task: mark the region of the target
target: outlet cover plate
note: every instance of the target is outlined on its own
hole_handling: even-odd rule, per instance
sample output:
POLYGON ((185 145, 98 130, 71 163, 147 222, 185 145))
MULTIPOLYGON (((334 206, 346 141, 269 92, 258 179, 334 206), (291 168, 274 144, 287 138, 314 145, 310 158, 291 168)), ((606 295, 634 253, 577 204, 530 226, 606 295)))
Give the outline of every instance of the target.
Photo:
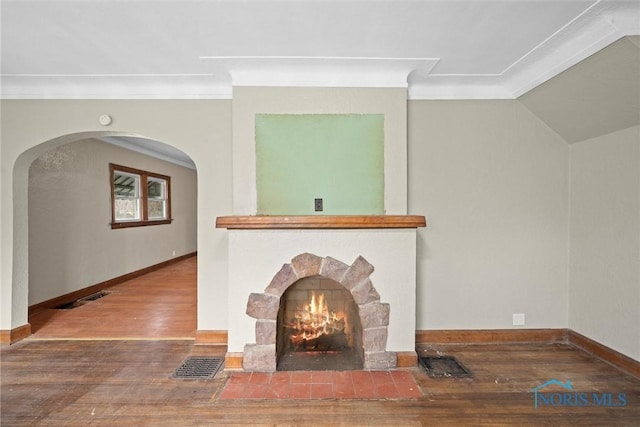
POLYGON ((525 314, 523 313, 513 313, 513 326, 524 326, 525 324, 525 314))

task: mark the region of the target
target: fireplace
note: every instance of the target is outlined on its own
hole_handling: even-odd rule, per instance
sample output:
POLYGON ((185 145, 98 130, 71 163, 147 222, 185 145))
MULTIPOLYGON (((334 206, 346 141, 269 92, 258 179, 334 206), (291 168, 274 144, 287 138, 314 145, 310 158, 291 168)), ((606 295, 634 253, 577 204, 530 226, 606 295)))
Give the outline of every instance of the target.
POLYGON ((286 354, 311 358, 318 355, 350 358, 348 363, 332 361, 332 367, 318 369, 344 370, 347 365, 359 370, 358 353, 364 370, 388 369, 415 365, 417 361, 415 350, 416 252, 416 227, 425 226, 424 217, 414 216, 234 216, 217 218, 217 227, 228 229, 228 283, 227 287, 228 315, 228 348, 225 363, 227 369, 271 372, 289 367, 281 366, 286 354), (293 320, 286 318, 310 303, 315 291, 316 305, 323 291, 329 317, 346 318, 344 337, 335 336, 336 340, 327 345, 324 338, 317 342, 307 340, 307 346, 297 338, 298 346, 285 349, 293 331, 286 332, 284 324, 292 325, 293 320), (343 300, 353 299, 356 310, 343 317, 344 302, 335 305, 331 301, 335 295, 327 295, 323 286, 343 300), (288 302, 290 295, 304 293, 300 301, 288 302), (340 341, 349 343, 347 353, 341 353, 340 341), (357 354, 352 359, 349 349, 357 354), (310 287, 303 292, 298 288, 310 287))
POLYGON ((363 363, 362 328, 358 314, 358 307, 351 293, 339 283, 333 280, 319 276, 311 276, 297 281, 287 289, 281 298, 277 321, 276 340, 276 350, 277 370, 351 370, 362 369, 363 363))
MULTIPOLYGON (((282 315, 281 305, 288 306, 286 294, 290 287, 300 279, 313 277, 341 293, 343 289, 348 295, 341 299, 345 301, 353 300, 357 308, 351 308, 353 315, 349 320, 361 330, 354 334, 351 326, 344 328, 350 335, 352 345, 340 352, 340 356, 345 357, 351 353, 363 355, 362 367, 366 369, 381 369, 396 368, 396 353, 386 351, 390 308, 389 304, 380 302, 380 296, 369 277, 374 270, 374 266, 360 255, 350 266, 331 257, 321 257, 307 252, 293 258, 289 264, 285 264, 273 278, 263 293, 250 293, 246 307, 246 314, 256 319, 255 333, 256 344, 245 344, 243 358, 243 369, 254 371, 272 371, 276 369, 278 326, 278 318, 281 316, 284 323, 287 315, 287 308, 282 315)), ((314 346, 294 345, 294 353, 299 353, 298 358, 315 355, 327 356, 337 352, 338 343, 333 343, 332 349, 328 351, 325 343, 321 348, 315 339, 314 346)), ((306 298, 309 294, 307 289, 297 292, 295 285, 292 294, 292 308, 289 312, 295 323, 295 313, 300 309, 304 315, 306 298)), ((280 347, 285 349, 285 339, 290 340, 293 327, 289 329, 290 323, 282 325, 280 347)), ((334 360, 330 367, 323 367, 320 369, 340 369, 339 363, 334 360)), ((342 311, 342 317, 346 324, 347 311, 342 311)), ((323 344, 329 340, 325 336, 323 344)), ((311 369, 310 365, 306 364, 306 369, 311 369)), ((303 287, 310 287, 303 282, 303 287)))

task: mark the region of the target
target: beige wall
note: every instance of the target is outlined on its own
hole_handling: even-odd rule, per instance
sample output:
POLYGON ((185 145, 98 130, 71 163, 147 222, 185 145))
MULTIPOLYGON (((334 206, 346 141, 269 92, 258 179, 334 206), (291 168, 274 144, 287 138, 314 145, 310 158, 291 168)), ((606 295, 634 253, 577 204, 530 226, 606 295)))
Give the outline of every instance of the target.
POLYGON ((512 328, 512 313, 525 313, 527 328, 568 327, 568 163, 569 149, 567 144, 517 101, 411 101, 408 108, 409 126, 409 213, 426 215, 428 226, 418 232, 418 308, 417 329, 457 329, 512 328))
POLYGON ((88 139, 67 144, 47 151, 32 163, 29 173, 29 297, 29 305, 37 303, 179 256, 196 251, 197 176, 195 171, 93 139, 88 139), (172 224, 112 230, 109 224, 111 220, 109 162, 171 176, 172 224))
MULTIPOLYGON (((637 210, 608 211, 611 202, 638 203, 638 165, 637 128, 570 146, 517 101, 409 101, 408 106, 408 213, 426 215, 429 225, 418 234, 417 329, 510 328, 513 313, 526 313, 526 327, 569 327, 639 359, 637 339, 640 329, 637 244, 640 238, 637 210), (580 238, 590 235, 593 222, 603 227, 612 220, 614 228, 631 235, 616 244, 601 230, 597 252, 580 238), (580 277, 582 267, 602 259, 594 278, 580 277), (620 292, 621 298, 599 296, 602 280, 620 292), (618 189, 620 198, 611 201, 610 188, 618 189), (571 216, 571 258, 569 262, 569 220, 571 216), (591 169, 603 156, 602 171, 591 169)), ((214 229, 215 216, 234 213, 232 169, 232 101, 27 101, 2 101, 1 190, 1 241, 0 329, 11 329, 26 324, 29 239, 27 191, 29 165, 45 151, 68 142, 109 133, 138 135, 171 144, 191 156, 198 168, 198 329, 227 329, 227 231, 214 229), (100 114, 112 114, 115 122, 107 129, 96 122, 100 114)), ((236 214, 248 208, 236 200, 236 214)))
POLYGON ((570 243, 571 247, 570 280, 570 328, 640 361, 640 125, 603 136, 571 145, 571 226, 570 243))
POLYGON ((223 100, 32 100, 15 101, 4 100, 2 104, 1 151, 0 246, 1 269, 0 276, 0 329, 7 330, 19 327, 27 323, 29 230, 28 225, 28 170, 32 162, 47 150, 70 142, 102 135, 133 135, 161 141, 182 150, 193 159, 197 167, 198 192, 197 235, 199 260, 198 271, 198 329, 226 329, 226 280, 227 256, 226 231, 214 228, 216 216, 227 215, 232 211, 231 150, 231 102, 223 100), (113 124, 107 128, 98 124, 98 116, 109 113, 113 118, 113 124))

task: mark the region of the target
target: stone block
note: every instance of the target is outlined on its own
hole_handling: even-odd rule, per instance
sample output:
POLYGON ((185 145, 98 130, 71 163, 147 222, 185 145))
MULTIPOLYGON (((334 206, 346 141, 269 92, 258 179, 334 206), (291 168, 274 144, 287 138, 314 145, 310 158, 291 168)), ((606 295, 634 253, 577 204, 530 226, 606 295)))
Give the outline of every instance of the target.
POLYGON ((244 346, 243 361, 243 368, 245 371, 274 372, 276 369, 276 351, 275 344, 271 345, 264 345, 248 344, 244 346))
POLYGON ((388 326, 389 322, 390 307, 388 303, 384 303, 374 302, 366 305, 358 306, 359 314, 361 321, 361 327, 364 329, 374 328, 384 326, 388 326))
POLYGON ((363 305, 378 301, 380 300, 380 296, 369 279, 367 279, 352 289, 351 288, 351 293, 357 305, 363 305))
POLYGON ((388 333, 387 327, 380 327, 378 328, 372 328, 363 330, 363 348, 368 352, 384 352, 386 348, 388 333))
POLYGON ((303 253, 293 258, 291 264, 297 275, 299 279, 300 278, 316 275, 320 274, 320 269, 322 262, 322 258, 316 255, 308 253, 303 253))
POLYGON ((279 308, 280 299, 277 297, 272 295, 261 293, 251 293, 247 305, 246 314, 253 318, 258 319, 276 320, 279 308))
POLYGON ((325 257, 323 262, 321 268, 320 274, 324 277, 331 279, 337 282, 341 282, 342 278, 349 267, 348 265, 340 261, 330 257, 325 257))
POLYGON ((370 274, 374 271, 374 267, 367 261, 361 256, 358 256, 358 257, 350 267, 348 268, 340 282, 344 287, 350 290, 358 285, 368 278, 370 274))
POLYGON ((288 287, 298 280, 298 277, 294 269, 291 264, 284 264, 278 273, 275 275, 265 291, 265 293, 271 294, 276 296, 281 297, 288 287))
POLYGON ((395 369, 397 366, 397 357, 395 352, 386 352, 377 352, 365 353, 364 358, 364 364, 363 368, 370 370, 380 370, 395 369))
POLYGON ((256 344, 261 345, 268 345, 275 344, 276 338, 277 322, 272 320, 257 320, 255 326, 256 344))

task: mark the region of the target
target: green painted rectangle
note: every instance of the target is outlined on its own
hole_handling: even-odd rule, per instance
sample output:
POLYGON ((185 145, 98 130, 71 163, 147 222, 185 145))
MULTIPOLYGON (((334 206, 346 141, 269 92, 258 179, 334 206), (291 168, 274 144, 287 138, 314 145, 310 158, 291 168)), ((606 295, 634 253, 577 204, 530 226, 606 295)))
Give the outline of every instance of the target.
POLYGON ((384 114, 255 114, 257 213, 261 215, 362 215, 384 214, 384 114), (323 212, 314 212, 315 199, 323 199, 323 212))

